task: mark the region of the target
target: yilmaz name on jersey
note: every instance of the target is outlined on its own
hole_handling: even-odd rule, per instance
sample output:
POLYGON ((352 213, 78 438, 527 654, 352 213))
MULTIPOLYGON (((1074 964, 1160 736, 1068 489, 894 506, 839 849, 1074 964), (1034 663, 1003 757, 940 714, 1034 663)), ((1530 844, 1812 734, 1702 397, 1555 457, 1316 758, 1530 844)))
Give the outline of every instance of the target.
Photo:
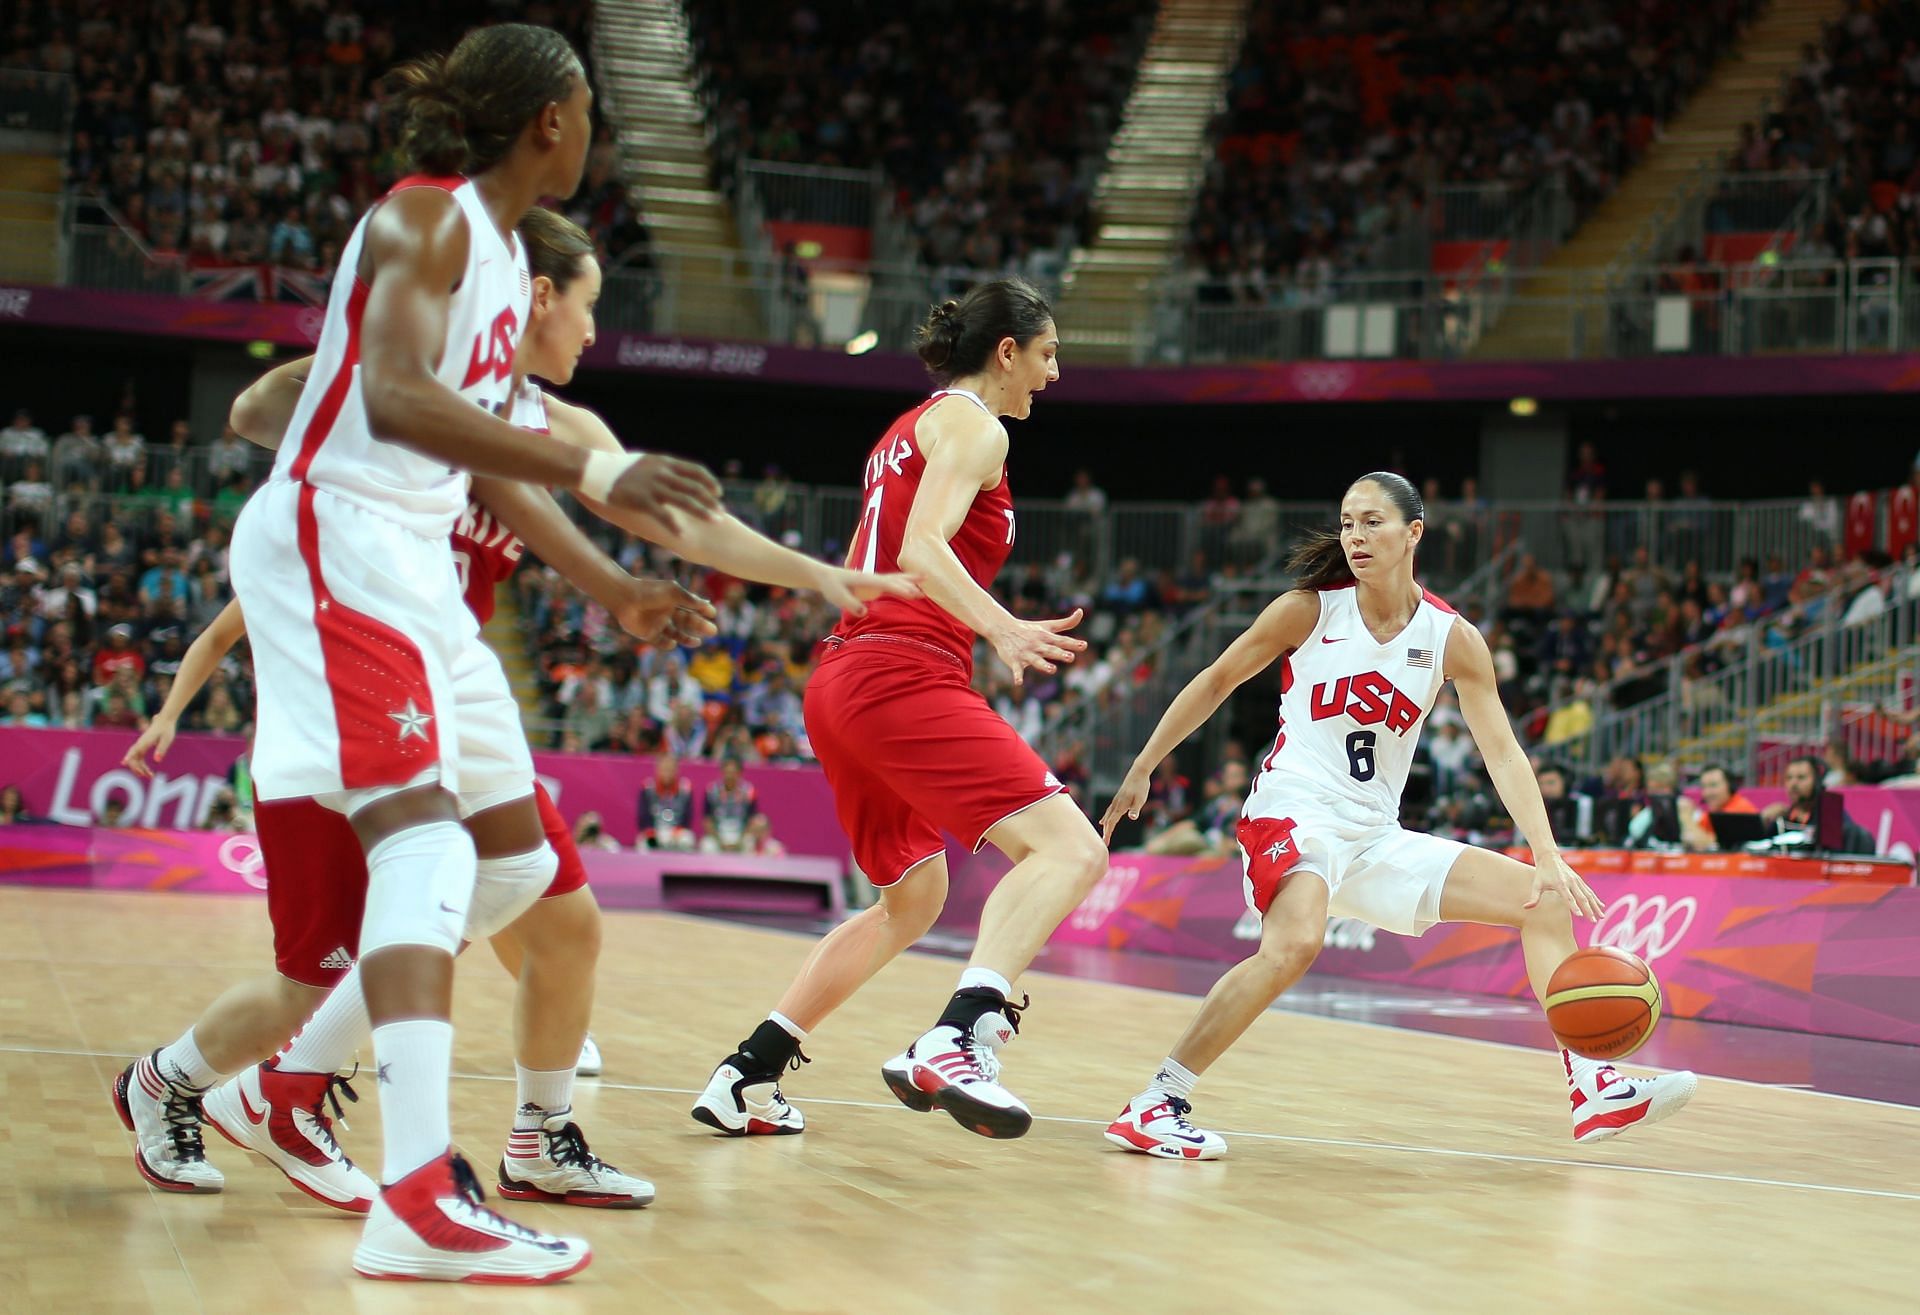
POLYGON ((759 375, 764 368, 769 355, 765 348, 746 344, 715 344, 711 346, 684 343, 679 340, 663 341, 623 336, 618 351, 617 360, 622 367, 736 375, 759 375))

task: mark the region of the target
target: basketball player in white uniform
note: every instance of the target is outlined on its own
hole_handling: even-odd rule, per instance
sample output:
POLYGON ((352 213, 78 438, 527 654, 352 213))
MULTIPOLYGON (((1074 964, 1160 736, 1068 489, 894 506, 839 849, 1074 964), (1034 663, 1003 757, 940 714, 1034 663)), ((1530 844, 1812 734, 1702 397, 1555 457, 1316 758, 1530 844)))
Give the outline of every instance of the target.
MULTIPOLYGON (((531 803, 531 762, 522 735, 469 737, 462 710, 510 704, 504 677, 465 606, 446 540, 467 503, 467 471, 580 491, 615 507, 659 511, 658 465, 629 454, 594 453, 513 427, 504 419, 517 343, 528 318, 531 275, 513 228, 542 195, 570 195, 579 184, 591 135, 591 93, 578 57, 556 32, 518 23, 471 31, 449 56, 403 67, 408 115, 402 144, 419 170, 361 219, 343 253, 310 380, 268 483, 250 500, 235 529, 231 575, 249 623, 260 698, 252 774, 262 800, 312 797, 348 816, 366 852, 367 888, 359 951, 374 1044, 385 1146, 382 1180, 353 1262, 368 1277, 528 1283, 555 1282, 589 1263, 586 1243, 527 1230, 486 1209, 472 1170, 451 1152, 448 1119, 453 952, 483 911, 537 898, 555 867, 531 803)), ((136 1086, 146 1101, 190 1115, 207 1078, 190 1054, 170 1053, 137 1063, 115 1088, 126 1116, 136 1086)))
MULTIPOLYGON (((1338 534, 1322 533, 1295 552, 1292 564, 1301 587, 1282 596, 1171 704, 1101 820, 1108 840, 1122 815, 1137 818, 1157 764, 1209 718, 1238 686, 1284 657, 1279 733, 1261 766, 1238 825, 1248 903, 1264 919, 1260 950, 1221 977, 1155 1077, 1106 1130, 1107 1139, 1128 1149, 1174 1159, 1202 1160, 1225 1154, 1225 1139, 1187 1120, 1196 1079, 1314 962, 1330 913, 1412 937, 1445 920, 1518 927, 1532 989, 1542 1000, 1554 969, 1577 950, 1571 916, 1599 917, 1602 903, 1559 855, 1536 781, 1500 702, 1491 656, 1480 632, 1414 581, 1414 553, 1424 530, 1422 499, 1401 475, 1377 472, 1360 478, 1344 495, 1338 534), (1500 798, 1531 846, 1535 864, 1399 827, 1399 801, 1425 719, 1448 679, 1500 798)), ((1636 1078, 1562 1050, 1576 1141, 1600 1140, 1671 1115, 1687 1102, 1697 1083, 1691 1072, 1636 1078)))

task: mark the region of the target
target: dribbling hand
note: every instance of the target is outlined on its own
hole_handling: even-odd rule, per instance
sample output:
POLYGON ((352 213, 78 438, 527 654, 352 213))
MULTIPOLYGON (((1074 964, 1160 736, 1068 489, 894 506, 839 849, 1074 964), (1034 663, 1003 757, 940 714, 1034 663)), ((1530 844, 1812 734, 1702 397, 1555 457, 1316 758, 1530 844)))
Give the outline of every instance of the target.
POLYGON ((1101 818, 1100 825, 1103 842, 1110 845, 1113 833, 1123 815, 1128 818, 1137 820, 1150 791, 1150 778, 1130 771, 1124 780, 1101 818))
POLYGON ((610 611, 615 621, 630 635, 648 644, 694 647, 718 632, 713 604, 670 580, 633 578, 627 592, 627 597, 610 611))
POLYGON ((661 521, 669 530, 678 531, 675 511, 681 511, 703 519, 720 512, 722 505, 722 491, 716 478, 702 465, 658 453, 649 453, 633 465, 613 484, 608 500, 614 506, 643 513, 661 521))
POLYGON ((156 717, 141 734, 123 757, 121 764, 141 777, 151 779, 154 773, 152 765, 148 763, 146 755, 151 750, 153 765, 163 762, 177 731, 176 725, 169 719, 156 717))
POLYGON ((882 574, 829 567, 823 573, 818 589, 823 598, 835 608, 857 616, 866 613, 866 602, 884 596, 910 599, 922 597, 922 592, 917 582, 910 576, 896 573, 882 574))
POLYGON ((1087 648, 1087 642, 1064 634, 1080 624, 1084 610, 1077 608, 1067 618, 1039 621, 1014 620, 1002 631, 989 639, 997 655, 1010 671, 1015 686, 1023 684, 1025 671, 1029 668, 1045 674, 1055 674, 1059 664, 1069 664, 1087 648))
POLYGON ((1573 914, 1595 920, 1602 916, 1605 906, 1584 880, 1556 853, 1549 861, 1542 863, 1536 854, 1533 885, 1528 899, 1523 907, 1531 909, 1537 906, 1547 892, 1559 894, 1573 914))

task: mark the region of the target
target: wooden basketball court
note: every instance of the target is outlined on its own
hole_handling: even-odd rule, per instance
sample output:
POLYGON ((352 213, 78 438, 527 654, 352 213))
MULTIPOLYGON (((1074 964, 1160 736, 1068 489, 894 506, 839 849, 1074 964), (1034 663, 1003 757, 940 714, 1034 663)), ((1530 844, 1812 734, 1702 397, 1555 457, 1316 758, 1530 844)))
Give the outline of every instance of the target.
MULTIPOLYGON (((173 1038, 226 983, 270 965, 264 904, 233 898, 0 891, 0 1309, 8 1312, 441 1310, 907 1312, 1534 1311, 1911 1311, 1920 1210, 1920 1111, 1709 1079, 1684 1114, 1639 1136, 1576 1148, 1556 1058, 1545 1053, 1273 1012, 1203 1082, 1199 1114, 1233 1141, 1229 1157, 1210 1164, 1165 1163, 1111 1149, 1098 1132, 1162 1056, 1195 1006, 1189 998, 1065 978, 1030 977, 1034 1007, 1008 1056, 1010 1081, 1040 1116, 1026 1140, 994 1144, 894 1103, 875 1070, 930 1020, 957 973, 953 961, 914 956, 897 963, 808 1045, 819 1060, 786 1087, 812 1124, 801 1138, 718 1139, 686 1116, 692 1091, 773 1000, 809 946, 803 938, 663 915, 610 914, 596 1023, 608 1073, 581 1083, 575 1106, 596 1153, 657 1183, 658 1203, 639 1213, 512 1205, 509 1214, 593 1241, 594 1265, 566 1286, 543 1291, 367 1283, 348 1270, 358 1223, 315 1206, 268 1167, 209 1134, 209 1155, 229 1179, 220 1197, 163 1197, 140 1181, 106 1090, 127 1057, 173 1038)), ((510 1119, 509 982, 492 959, 474 956, 461 969, 454 1133, 488 1183, 510 1119)), ((378 1114, 370 1080, 341 1140, 377 1173, 378 1114)))

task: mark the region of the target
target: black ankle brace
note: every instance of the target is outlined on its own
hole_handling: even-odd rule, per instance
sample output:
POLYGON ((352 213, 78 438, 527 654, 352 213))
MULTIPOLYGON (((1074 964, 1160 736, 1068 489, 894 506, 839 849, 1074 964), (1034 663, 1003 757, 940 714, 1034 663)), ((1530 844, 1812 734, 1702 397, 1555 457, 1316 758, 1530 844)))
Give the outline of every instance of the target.
POLYGON ((752 1069, 756 1074, 777 1075, 793 1062, 800 1049, 800 1043, 780 1025, 770 1019, 761 1021, 750 1037, 740 1043, 738 1054, 751 1062, 752 1069))

